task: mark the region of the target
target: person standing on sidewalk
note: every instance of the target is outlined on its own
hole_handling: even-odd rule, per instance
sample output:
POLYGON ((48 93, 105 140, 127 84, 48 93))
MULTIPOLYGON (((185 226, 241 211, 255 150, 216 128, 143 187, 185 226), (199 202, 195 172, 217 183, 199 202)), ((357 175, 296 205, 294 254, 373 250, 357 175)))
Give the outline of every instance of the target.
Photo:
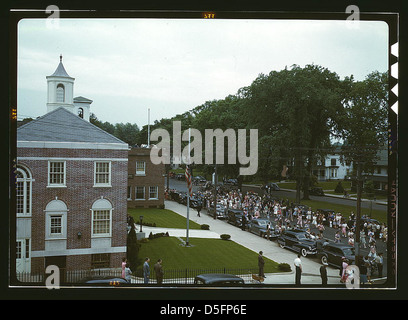
POLYGON ((320 268, 320 273, 322 282, 322 286, 327 286, 327 282, 328 278, 327 273, 326 265, 322 264, 322 266, 320 268))
POLYGON ((154 269, 156 276, 157 284, 160 285, 162 284, 163 280, 163 276, 164 274, 162 266, 162 259, 158 259, 157 263, 154 265, 154 269))
POLYGON ((301 282, 302 265, 300 257, 301 257, 299 253, 296 259, 295 257, 294 264, 296 271, 295 278, 295 282, 296 286, 300 286, 301 282))
POLYGON ((150 273, 150 265, 149 267, 150 258, 146 257, 145 260, 143 267, 143 273, 144 279, 144 283, 147 284, 149 283, 150 273))
POLYGON ((265 262, 263 258, 263 253, 261 250, 259 253, 258 260, 259 274, 257 274, 261 277, 265 278, 264 271, 264 266, 265 262))

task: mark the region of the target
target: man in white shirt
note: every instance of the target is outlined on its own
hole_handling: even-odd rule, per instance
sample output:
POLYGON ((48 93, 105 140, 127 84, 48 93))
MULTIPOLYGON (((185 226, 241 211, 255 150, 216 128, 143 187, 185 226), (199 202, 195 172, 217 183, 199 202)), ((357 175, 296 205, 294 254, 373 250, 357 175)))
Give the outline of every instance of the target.
POLYGON ((295 257, 294 264, 296 271, 295 280, 295 284, 298 286, 300 286, 301 282, 302 265, 301 262, 300 255, 299 253, 296 259, 295 257))

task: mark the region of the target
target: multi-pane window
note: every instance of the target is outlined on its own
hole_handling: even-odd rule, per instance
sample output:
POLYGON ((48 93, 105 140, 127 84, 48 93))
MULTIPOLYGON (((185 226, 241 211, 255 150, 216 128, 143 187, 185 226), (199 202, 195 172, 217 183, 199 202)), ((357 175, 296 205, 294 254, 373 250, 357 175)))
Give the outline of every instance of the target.
POLYGON ((138 200, 144 200, 145 198, 145 187, 143 186, 136 186, 135 189, 135 199, 138 200))
POLYGON ((16 259, 21 259, 22 257, 22 243, 21 241, 17 241, 16 244, 16 259))
POLYGON ((106 253, 102 253, 104 254, 92 254, 91 259, 91 267, 92 269, 99 268, 109 268, 110 266, 110 254, 106 253))
POLYGON ((158 187, 156 186, 150 186, 149 189, 149 199, 158 199, 158 187))
POLYGON ((58 84, 56 91, 56 102, 64 102, 65 98, 65 89, 63 85, 62 84, 58 84))
POLYGON ((51 215, 50 218, 50 233, 51 235, 62 234, 62 216, 60 215, 51 215))
POLYGON ((110 215, 111 211, 109 210, 94 210, 93 213, 93 235, 106 235, 110 234, 110 215))
POLYGON ((95 185, 106 185, 110 186, 111 180, 111 163, 109 162, 95 162, 95 178, 94 176, 95 181, 95 185))
POLYGON ((27 215, 31 214, 31 186, 32 182, 31 175, 27 169, 23 167, 18 167, 16 173, 16 207, 18 215, 27 215))
POLYGON ((51 186, 64 186, 65 184, 65 161, 49 161, 49 165, 48 184, 51 186))
POLYGON ((145 175, 146 163, 145 161, 136 161, 136 175, 145 175))

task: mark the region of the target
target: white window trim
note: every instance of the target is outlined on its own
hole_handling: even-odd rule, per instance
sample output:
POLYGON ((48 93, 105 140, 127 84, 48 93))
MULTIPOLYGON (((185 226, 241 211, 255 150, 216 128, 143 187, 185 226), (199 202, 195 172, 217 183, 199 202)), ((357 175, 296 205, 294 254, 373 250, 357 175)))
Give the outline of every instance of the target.
POLYGON ((66 240, 67 238, 67 211, 47 211, 45 215, 46 215, 46 229, 45 240, 66 240), (61 216, 61 234, 51 234, 51 216, 61 216))
POLYGON ((158 194, 159 190, 158 186, 149 186, 149 198, 147 199, 152 200, 157 200, 159 199, 159 195, 158 194), (156 193, 157 197, 151 198, 150 195, 151 191, 150 193, 150 188, 156 188, 156 193))
POLYGON ((93 187, 111 187, 111 183, 112 171, 111 161, 94 161, 94 183, 93 187), (96 167, 97 163, 108 163, 109 165, 109 182, 107 183, 96 183, 96 167))
POLYGON ((111 237, 112 231, 112 208, 99 208, 95 209, 91 209, 92 214, 91 219, 91 237, 94 238, 102 238, 111 237), (107 233, 94 234, 94 212, 96 211, 109 211, 109 232, 107 233))
MULTIPOLYGON (((23 178, 16 178, 17 183, 18 182, 23 182, 23 213, 15 212, 17 213, 17 217, 31 217, 32 213, 32 182, 35 180, 30 177, 27 176, 25 171, 19 168, 16 169, 23 174, 23 178), (29 210, 27 210, 27 197, 29 197, 29 210), (29 192, 27 192, 27 184, 29 187, 29 192)), ((24 169, 28 170, 27 168, 24 169)))
POLYGON ((146 200, 146 187, 144 186, 135 186, 134 191, 135 197, 135 201, 142 201, 146 200), (137 189, 138 187, 143 188, 143 199, 141 198, 137 198, 137 189))
POLYGON ((57 188, 66 187, 66 177, 67 173, 66 166, 66 161, 56 160, 48 160, 48 165, 47 184, 47 188, 57 188), (63 174, 64 180, 62 184, 51 184, 50 181, 50 166, 51 162, 62 162, 63 164, 63 174))
POLYGON ((136 161, 135 174, 137 176, 145 176, 146 174, 146 161, 136 161), (144 167, 143 171, 138 171, 137 168, 138 167, 137 164, 139 163, 144 163, 144 167))
POLYGON ((126 191, 128 192, 126 193, 129 193, 129 198, 127 195, 127 200, 130 201, 132 200, 132 186, 129 185, 126 187, 131 189, 126 191))

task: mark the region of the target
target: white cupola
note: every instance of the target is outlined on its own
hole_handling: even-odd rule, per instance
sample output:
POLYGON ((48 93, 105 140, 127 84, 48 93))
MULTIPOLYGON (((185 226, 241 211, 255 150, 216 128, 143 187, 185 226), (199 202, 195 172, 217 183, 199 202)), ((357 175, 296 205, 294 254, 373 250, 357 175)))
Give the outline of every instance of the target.
POLYGON ((47 81, 47 113, 60 107, 63 107, 72 112, 76 114, 76 112, 73 100, 73 90, 74 82, 75 78, 69 76, 66 71, 62 63, 62 55, 60 55, 60 61, 58 67, 52 75, 46 77, 47 81))

